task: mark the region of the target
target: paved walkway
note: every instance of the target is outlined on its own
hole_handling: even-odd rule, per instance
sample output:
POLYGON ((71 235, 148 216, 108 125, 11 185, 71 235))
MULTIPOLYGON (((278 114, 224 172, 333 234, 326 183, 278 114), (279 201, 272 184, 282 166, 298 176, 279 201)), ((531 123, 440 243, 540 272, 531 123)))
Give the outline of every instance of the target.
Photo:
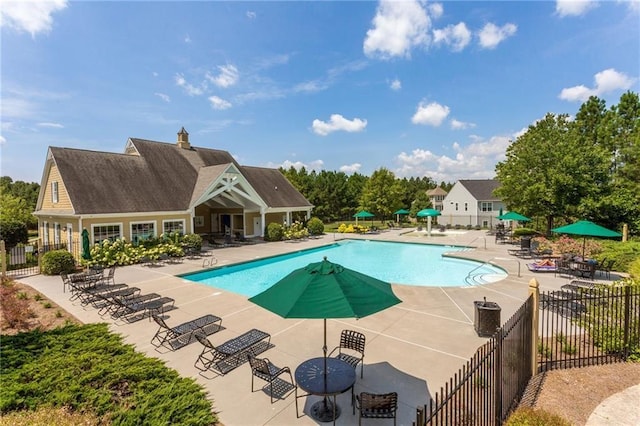
POLYGON ((638 384, 611 396, 601 403, 593 412, 587 421, 586 426, 640 426, 640 384, 638 384))
MULTIPOLYGON (((327 320, 327 331, 329 351, 336 345, 341 329, 348 328, 364 332, 367 339, 364 363, 364 378, 356 380, 355 391, 382 392, 397 391, 399 395, 398 425, 411 425, 415 418, 416 408, 426 403, 428 398, 440 390, 486 340, 477 336, 474 330, 474 301, 486 299, 500 304, 503 324, 527 298, 529 281, 535 277, 539 282, 541 291, 559 289, 567 280, 548 273, 530 273, 526 267, 526 261, 508 255, 506 250, 514 246, 495 244, 494 238, 481 231, 459 232, 429 237, 422 233, 393 230, 374 235, 349 236, 355 238, 454 245, 470 245, 476 248, 459 254, 464 257, 484 261, 491 261, 507 270, 509 277, 493 284, 470 287, 423 287, 394 285, 394 291, 403 303, 363 319, 327 320)), ((305 360, 322 355, 323 320, 284 319, 249 302, 246 297, 185 280, 175 275, 200 269, 213 262, 218 266, 231 264, 324 245, 343 238, 343 234, 327 234, 320 238, 299 242, 268 243, 211 250, 211 257, 158 267, 129 266, 116 269, 116 281, 141 288, 143 293, 155 292, 175 299, 178 309, 168 312, 166 322, 172 326, 211 312, 223 319, 223 330, 209 337, 213 344, 219 344, 252 328, 258 328, 271 334, 273 347, 263 354, 279 366, 290 366, 292 371, 305 360)), ((194 378, 207 390, 222 423, 229 425, 308 425, 317 424, 308 414, 309 407, 319 398, 311 397, 297 399, 303 417, 296 419, 295 399, 292 394, 271 404, 268 395, 261 391, 250 392, 251 377, 248 365, 243 365, 223 376, 198 373, 193 364, 201 349, 197 342, 173 352, 155 350, 150 341, 157 328, 154 323, 144 320, 128 324, 120 324, 98 316, 96 309, 71 303, 63 291, 60 277, 50 277, 38 275, 18 280, 32 286, 85 323, 108 322, 112 330, 121 334, 125 341, 149 356, 157 357, 184 376, 194 378)), ((350 413, 350 394, 339 395, 338 403, 344 410, 336 422, 340 425, 357 424, 357 417, 350 413)))

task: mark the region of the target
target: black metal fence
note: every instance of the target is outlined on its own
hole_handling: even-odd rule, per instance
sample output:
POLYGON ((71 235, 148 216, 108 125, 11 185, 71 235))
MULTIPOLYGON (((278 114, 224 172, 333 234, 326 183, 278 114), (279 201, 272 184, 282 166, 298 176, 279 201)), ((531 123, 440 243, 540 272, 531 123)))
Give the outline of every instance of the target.
POLYGON ((38 241, 28 244, 16 246, 6 251, 2 261, 6 263, 6 272, 8 276, 14 277, 34 275, 40 273, 39 266, 39 257, 52 250, 67 250, 72 253, 77 260, 79 261, 82 247, 80 240, 72 240, 71 242, 44 244, 38 241))
POLYGON ((492 425, 501 424, 518 403, 532 375, 531 359, 534 352, 532 336, 533 324, 534 299, 531 295, 518 310, 496 333, 489 341, 479 348, 476 353, 424 407, 418 408, 415 425, 492 425))
POLYGON ((540 337, 538 347, 538 371, 542 372, 550 370, 620 362, 628 358, 632 349, 640 347, 640 287, 627 285, 623 286, 606 286, 590 288, 570 285, 559 291, 541 293, 540 337))

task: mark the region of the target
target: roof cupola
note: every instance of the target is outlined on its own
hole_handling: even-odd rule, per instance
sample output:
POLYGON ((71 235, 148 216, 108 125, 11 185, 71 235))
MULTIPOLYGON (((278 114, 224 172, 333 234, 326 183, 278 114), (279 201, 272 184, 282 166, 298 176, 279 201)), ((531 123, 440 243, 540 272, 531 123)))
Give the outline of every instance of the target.
POLYGON ((180 131, 177 134, 177 146, 184 149, 190 149, 189 136, 188 132, 186 131, 184 127, 182 127, 180 131))

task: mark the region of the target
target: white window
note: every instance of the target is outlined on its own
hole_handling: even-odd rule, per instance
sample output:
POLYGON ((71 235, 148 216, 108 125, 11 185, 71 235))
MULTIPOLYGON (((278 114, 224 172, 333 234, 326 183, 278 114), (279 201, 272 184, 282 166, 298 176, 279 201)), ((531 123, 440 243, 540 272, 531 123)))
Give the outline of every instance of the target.
POLYGON ((489 202, 482 202, 481 204, 481 208, 483 212, 489 212, 493 211, 493 203, 489 202))
POLYGON ((163 233, 166 234, 173 232, 178 232, 182 234, 184 234, 185 230, 185 221, 183 220, 166 220, 168 221, 163 221, 163 233))
POLYGON ((138 223, 131 223, 131 241, 133 244, 137 244, 142 241, 155 237, 155 222, 142 222, 138 223))
POLYGON ((58 245, 59 243, 60 245, 61 237, 61 227, 59 223, 54 223, 54 244, 58 245))
POLYGON ((43 243, 46 245, 50 244, 49 243, 49 226, 47 221, 43 222, 43 243))
POLYGON ((121 224, 104 224, 100 225, 93 225, 92 228, 93 243, 99 243, 105 240, 115 241, 117 239, 121 238, 121 224))
POLYGON ((58 183, 57 181, 53 181, 52 183, 51 181, 51 189, 52 203, 58 203, 59 199, 58 188, 58 183))

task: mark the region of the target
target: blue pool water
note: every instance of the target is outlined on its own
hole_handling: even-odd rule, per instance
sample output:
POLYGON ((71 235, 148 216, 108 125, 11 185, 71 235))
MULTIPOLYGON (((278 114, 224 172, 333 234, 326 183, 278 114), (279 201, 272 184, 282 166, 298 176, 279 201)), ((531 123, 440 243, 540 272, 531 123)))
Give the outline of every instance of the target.
POLYGON ((190 274, 181 275, 182 278, 251 297, 265 290, 294 270, 305 266, 313 262, 319 262, 326 256, 329 261, 391 283, 421 286, 463 286, 483 284, 500 280, 507 276, 504 270, 491 265, 475 262, 443 257, 442 253, 464 250, 464 247, 354 240, 346 240, 322 247, 190 274))

